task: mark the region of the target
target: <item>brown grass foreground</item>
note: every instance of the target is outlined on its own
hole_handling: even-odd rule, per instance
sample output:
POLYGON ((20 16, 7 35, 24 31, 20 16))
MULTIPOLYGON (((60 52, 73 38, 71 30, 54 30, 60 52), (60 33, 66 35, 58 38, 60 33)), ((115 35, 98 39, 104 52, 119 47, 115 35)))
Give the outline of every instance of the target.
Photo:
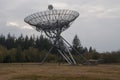
POLYGON ((59 66, 56 64, 46 64, 42 65, 35 63, 29 64, 31 63, 27 63, 21 64, 15 63, 13 64, 0 64, 0 80, 120 80, 120 65, 110 64, 112 65, 104 65, 88 66, 87 65, 73 66, 63 65, 59 66))

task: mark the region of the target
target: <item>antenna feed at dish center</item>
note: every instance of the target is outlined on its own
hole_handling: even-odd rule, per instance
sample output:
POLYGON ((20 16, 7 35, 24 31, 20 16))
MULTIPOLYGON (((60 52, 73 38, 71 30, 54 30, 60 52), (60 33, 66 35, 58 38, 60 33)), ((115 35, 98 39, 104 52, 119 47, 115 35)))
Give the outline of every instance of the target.
POLYGON ((48 9, 51 10, 53 10, 53 5, 49 4, 51 5, 48 5, 48 9))

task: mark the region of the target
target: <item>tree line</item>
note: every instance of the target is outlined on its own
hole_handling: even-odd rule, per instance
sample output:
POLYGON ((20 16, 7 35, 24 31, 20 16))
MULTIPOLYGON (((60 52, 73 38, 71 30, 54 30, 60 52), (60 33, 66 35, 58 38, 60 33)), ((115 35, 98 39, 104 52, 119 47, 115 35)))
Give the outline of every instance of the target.
MULTIPOLYGON (((6 38, 4 35, 0 35, 0 62, 2 63, 19 62, 41 62, 47 53, 49 49, 50 49, 52 45, 52 41, 46 37, 45 37, 42 35, 37 37, 33 36, 28 37, 28 36, 23 37, 22 33, 18 38, 17 38, 8 34, 6 38)), ((76 34, 72 42, 73 49, 74 47, 78 52, 79 50, 79 53, 87 59, 102 60, 103 63, 119 63, 120 61, 120 51, 113 52, 109 52, 101 53, 97 52, 96 50, 91 47, 88 49, 87 47, 83 47, 80 41, 80 40, 76 34)), ((53 48, 53 50, 50 55, 49 53, 47 60, 45 61, 48 62, 57 62, 59 61, 64 62, 66 61, 62 58, 59 58, 59 56, 53 48)), ((72 49, 70 50, 74 57, 74 55, 75 51, 72 49)), ((82 62, 82 59, 81 60, 82 62)))
POLYGON ((28 47, 33 47, 38 49, 41 50, 45 49, 48 50, 51 45, 51 41, 47 38, 43 37, 43 35, 41 35, 41 36, 36 38, 33 36, 28 37, 28 36, 23 37, 22 33, 18 38, 17 38, 13 36, 12 37, 9 33, 6 38, 4 35, 0 35, 0 45, 1 45, 7 48, 8 50, 14 48, 21 47, 22 49, 22 50, 30 48, 28 47))

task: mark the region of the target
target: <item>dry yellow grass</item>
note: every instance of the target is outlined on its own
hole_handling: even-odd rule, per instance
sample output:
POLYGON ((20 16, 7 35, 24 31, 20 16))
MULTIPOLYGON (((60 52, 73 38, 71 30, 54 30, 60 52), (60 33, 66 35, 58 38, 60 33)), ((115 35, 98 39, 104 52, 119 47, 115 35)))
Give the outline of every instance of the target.
POLYGON ((120 80, 120 65, 104 65, 88 66, 87 65, 73 66, 63 65, 59 66, 56 64, 46 64, 42 65, 35 63, 29 64, 31 63, 19 64, 16 63, 12 64, 0 64, 0 80, 120 80))

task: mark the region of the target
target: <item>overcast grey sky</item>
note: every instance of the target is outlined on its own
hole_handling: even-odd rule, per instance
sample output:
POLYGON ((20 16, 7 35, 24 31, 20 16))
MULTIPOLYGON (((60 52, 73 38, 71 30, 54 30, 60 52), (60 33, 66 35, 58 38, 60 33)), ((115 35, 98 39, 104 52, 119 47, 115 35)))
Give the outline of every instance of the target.
POLYGON ((57 9, 70 9, 78 11, 80 14, 80 15, 71 26, 71 27, 61 34, 70 42, 71 42, 76 33, 81 41, 81 42, 84 47, 89 47, 91 46, 100 52, 107 51, 113 51, 120 50, 120 0, 0 0, 0 34, 4 34, 5 35, 9 33, 13 34, 16 36, 20 35, 21 33, 25 35, 33 35, 31 34, 39 35, 39 32, 38 32, 33 29, 27 24, 24 22, 24 18, 29 15, 33 13, 45 10, 47 10, 47 6, 50 4, 54 4, 52 5, 57 9))

